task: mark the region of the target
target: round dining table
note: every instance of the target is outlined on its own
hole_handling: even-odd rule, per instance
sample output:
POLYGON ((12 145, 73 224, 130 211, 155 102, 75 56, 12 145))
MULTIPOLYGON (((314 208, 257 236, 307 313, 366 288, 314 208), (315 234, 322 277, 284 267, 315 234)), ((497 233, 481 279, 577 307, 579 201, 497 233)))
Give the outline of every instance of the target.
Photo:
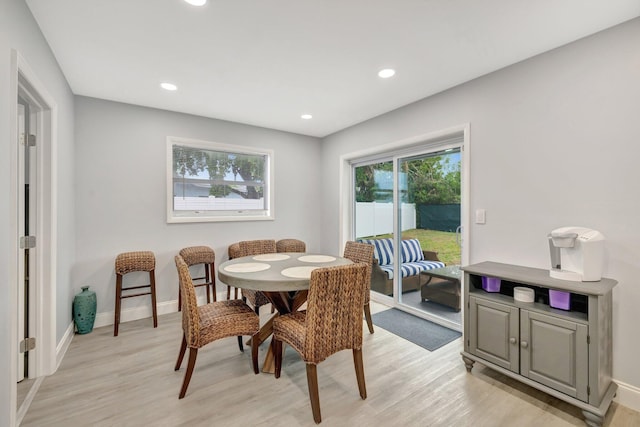
MULTIPOLYGON (((230 286, 243 289, 249 289, 263 292, 276 309, 278 313, 273 316, 261 327, 257 337, 259 341, 258 346, 272 334, 272 325, 275 315, 291 313, 299 309, 306 301, 310 281, 311 271, 318 268, 352 264, 349 259, 331 255, 307 253, 271 253, 241 257, 226 261, 219 266, 218 277, 220 281, 230 286)), ((274 373, 274 361, 271 346, 269 346, 262 371, 274 373)))

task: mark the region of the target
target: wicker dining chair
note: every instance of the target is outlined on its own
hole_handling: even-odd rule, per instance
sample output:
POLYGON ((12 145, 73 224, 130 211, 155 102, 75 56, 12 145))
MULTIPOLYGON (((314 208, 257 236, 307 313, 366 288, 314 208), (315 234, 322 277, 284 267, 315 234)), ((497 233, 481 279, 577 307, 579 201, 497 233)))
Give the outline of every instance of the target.
POLYGON ((367 282, 368 284, 365 290, 364 303, 364 314, 370 334, 373 334, 374 332, 370 309, 370 282, 371 272, 374 256, 374 246, 370 244, 353 242, 354 241, 347 241, 345 247, 343 257, 349 259, 355 263, 361 262, 369 265, 367 276, 367 282))
POLYGON ((302 253, 306 252, 306 244, 302 241, 297 239, 293 239, 287 238, 289 239, 281 239, 276 242, 276 248, 277 252, 302 252, 302 253))
MULTIPOLYGON (((253 240, 249 241, 242 241, 238 242, 239 252, 239 256, 247 256, 264 254, 275 253, 277 252, 275 240, 253 240)), ((255 313, 259 315, 259 309, 261 306, 269 304, 270 302, 263 292, 247 289, 242 289, 242 300, 249 301, 254 308, 255 313)))
POLYGON ((182 296, 182 320, 183 336, 177 361, 175 367, 176 371, 180 369, 187 347, 189 348, 188 364, 179 396, 180 400, 185 396, 195 365, 198 350, 207 344, 225 337, 237 336, 239 348, 243 352, 242 335, 252 335, 252 364, 255 375, 259 373, 258 364, 258 344, 257 334, 259 330, 259 317, 242 301, 237 299, 213 302, 202 306, 197 306, 195 290, 188 267, 181 255, 175 255, 175 262, 178 273, 182 296))
MULTIPOLYGON (((216 291, 215 268, 215 253, 213 249, 207 246, 194 246, 181 249, 179 254, 189 267, 202 265, 204 270, 203 276, 195 277, 192 276, 195 288, 205 286, 206 300, 209 304, 212 298, 214 302, 217 300, 216 291), (212 297, 210 297, 210 287, 211 289, 212 297)), ((178 290, 178 311, 181 311, 182 303, 181 304, 182 296, 179 285, 178 290)))
POLYGON ((283 356, 282 343, 286 342, 299 353, 306 364, 307 380, 314 421, 319 424, 321 420, 317 375, 317 365, 331 355, 341 350, 352 349, 357 381, 361 398, 366 400, 366 390, 362 354, 362 310, 367 283, 369 264, 358 263, 341 266, 321 268, 312 271, 306 311, 298 311, 276 317, 273 322, 273 338, 272 342, 275 365, 275 378, 280 377, 283 356))

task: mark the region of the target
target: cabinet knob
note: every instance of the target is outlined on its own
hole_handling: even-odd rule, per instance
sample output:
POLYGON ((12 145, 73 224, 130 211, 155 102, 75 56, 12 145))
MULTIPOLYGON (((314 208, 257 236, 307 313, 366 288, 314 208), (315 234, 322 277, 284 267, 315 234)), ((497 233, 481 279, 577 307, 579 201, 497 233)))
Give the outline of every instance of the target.
POLYGON ((522 348, 527 348, 528 346, 528 342, 526 341, 522 341, 520 345, 521 345, 522 348))
POLYGON ((516 344, 517 341, 515 337, 511 337, 509 340, 511 344, 516 344))

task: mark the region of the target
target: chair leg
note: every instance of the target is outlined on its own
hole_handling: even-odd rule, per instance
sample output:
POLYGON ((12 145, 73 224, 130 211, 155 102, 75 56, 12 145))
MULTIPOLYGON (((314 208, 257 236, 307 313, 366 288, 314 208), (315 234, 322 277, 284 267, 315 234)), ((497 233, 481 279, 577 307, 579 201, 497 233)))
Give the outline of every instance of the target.
POLYGON ((353 349, 353 355, 354 363, 356 374, 360 395, 362 399, 366 399, 367 396, 363 364, 362 351, 360 348, 359 350, 353 349))
MULTIPOLYGON (((212 291, 213 297, 213 301, 216 302, 217 300, 216 287, 215 272, 215 268, 213 263, 211 263, 209 268, 210 272, 210 280, 212 291)), ((209 280, 206 281, 209 282, 209 280)))
POLYGON ((274 355, 274 374, 275 378, 279 378, 281 373, 282 360, 283 356, 282 347, 282 341, 272 338, 272 344, 271 342, 273 357, 274 355))
POLYGON ((259 373, 258 360, 258 354, 259 342, 258 333, 254 334, 252 338, 251 345, 252 364, 255 375, 259 373))
POLYGON ((207 303, 211 302, 210 298, 209 285, 210 281, 209 280, 210 276, 209 271, 209 266, 208 264, 204 264, 205 279, 204 283, 207 303))
POLYGON ((242 352, 244 351, 242 339, 242 336, 238 336, 237 338, 240 351, 242 352))
POLYGON ((372 320, 369 303, 364 304, 364 313, 365 317, 368 327, 370 333, 373 334, 374 330, 372 320))
POLYGON ((158 324, 157 315, 156 293, 155 278, 155 272, 156 271, 152 270, 148 273, 150 273, 150 282, 151 292, 152 306, 153 320, 154 328, 156 328, 158 324))
POLYGON ((182 361, 183 361, 184 355, 186 351, 187 346, 185 334, 183 332, 183 335, 180 348, 178 357, 174 370, 176 371, 180 369, 182 361))
POLYGON ((119 327, 120 319, 121 304, 122 286, 122 275, 118 274, 116 276, 116 292, 115 301, 114 324, 114 336, 118 336, 119 327))
POLYGON ((185 395, 192 375, 196 360, 197 356, 198 348, 189 348, 189 358, 187 368, 180 393, 179 395, 179 399, 182 399, 185 395))
POLYGON ((318 386, 317 375, 317 365, 309 363, 307 363, 306 368, 310 402, 311 403, 314 421, 318 424, 321 422, 321 416, 320 407, 318 386))

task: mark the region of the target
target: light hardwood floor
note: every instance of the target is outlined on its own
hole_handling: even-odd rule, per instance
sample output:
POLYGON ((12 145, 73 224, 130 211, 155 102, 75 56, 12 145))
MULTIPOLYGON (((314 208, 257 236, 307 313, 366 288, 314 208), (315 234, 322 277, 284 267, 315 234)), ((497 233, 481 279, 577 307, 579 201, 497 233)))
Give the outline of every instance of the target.
MULTIPOLYGON (((21 426, 314 426, 308 397, 305 366, 294 351, 287 349, 281 378, 277 380, 270 373, 254 375, 250 367, 250 351, 239 352, 235 338, 223 339, 201 349, 186 398, 177 399, 187 361, 177 373, 173 369, 181 338, 180 313, 175 313, 159 317, 159 327, 154 330, 150 319, 121 324, 119 337, 112 337, 112 327, 97 328, 91 334, 75 336, 59 370, 44 380, 21 426)), ((434 352, 429 352, 380 328, 372 335, 365 331, 363 352, 368 399, 360 400, 350 351, 339 352, 320 364, 318 370, 323 426, 493 426, 544 427, 584 426, 580 411, 574 407, 476 364, 471 374, 467 374, 460 356, 463 342, 459 339, 434 352)), ((605 426, 640 426, 640 413, 614 403, 607 414, 605 426)), ((260 350, 260 361, 264 357, 267 343, 260 350)), ((374 312, 381 308, 374 303, 374 312)), ((265 308, 263 318, 269 316, 265 308)))

